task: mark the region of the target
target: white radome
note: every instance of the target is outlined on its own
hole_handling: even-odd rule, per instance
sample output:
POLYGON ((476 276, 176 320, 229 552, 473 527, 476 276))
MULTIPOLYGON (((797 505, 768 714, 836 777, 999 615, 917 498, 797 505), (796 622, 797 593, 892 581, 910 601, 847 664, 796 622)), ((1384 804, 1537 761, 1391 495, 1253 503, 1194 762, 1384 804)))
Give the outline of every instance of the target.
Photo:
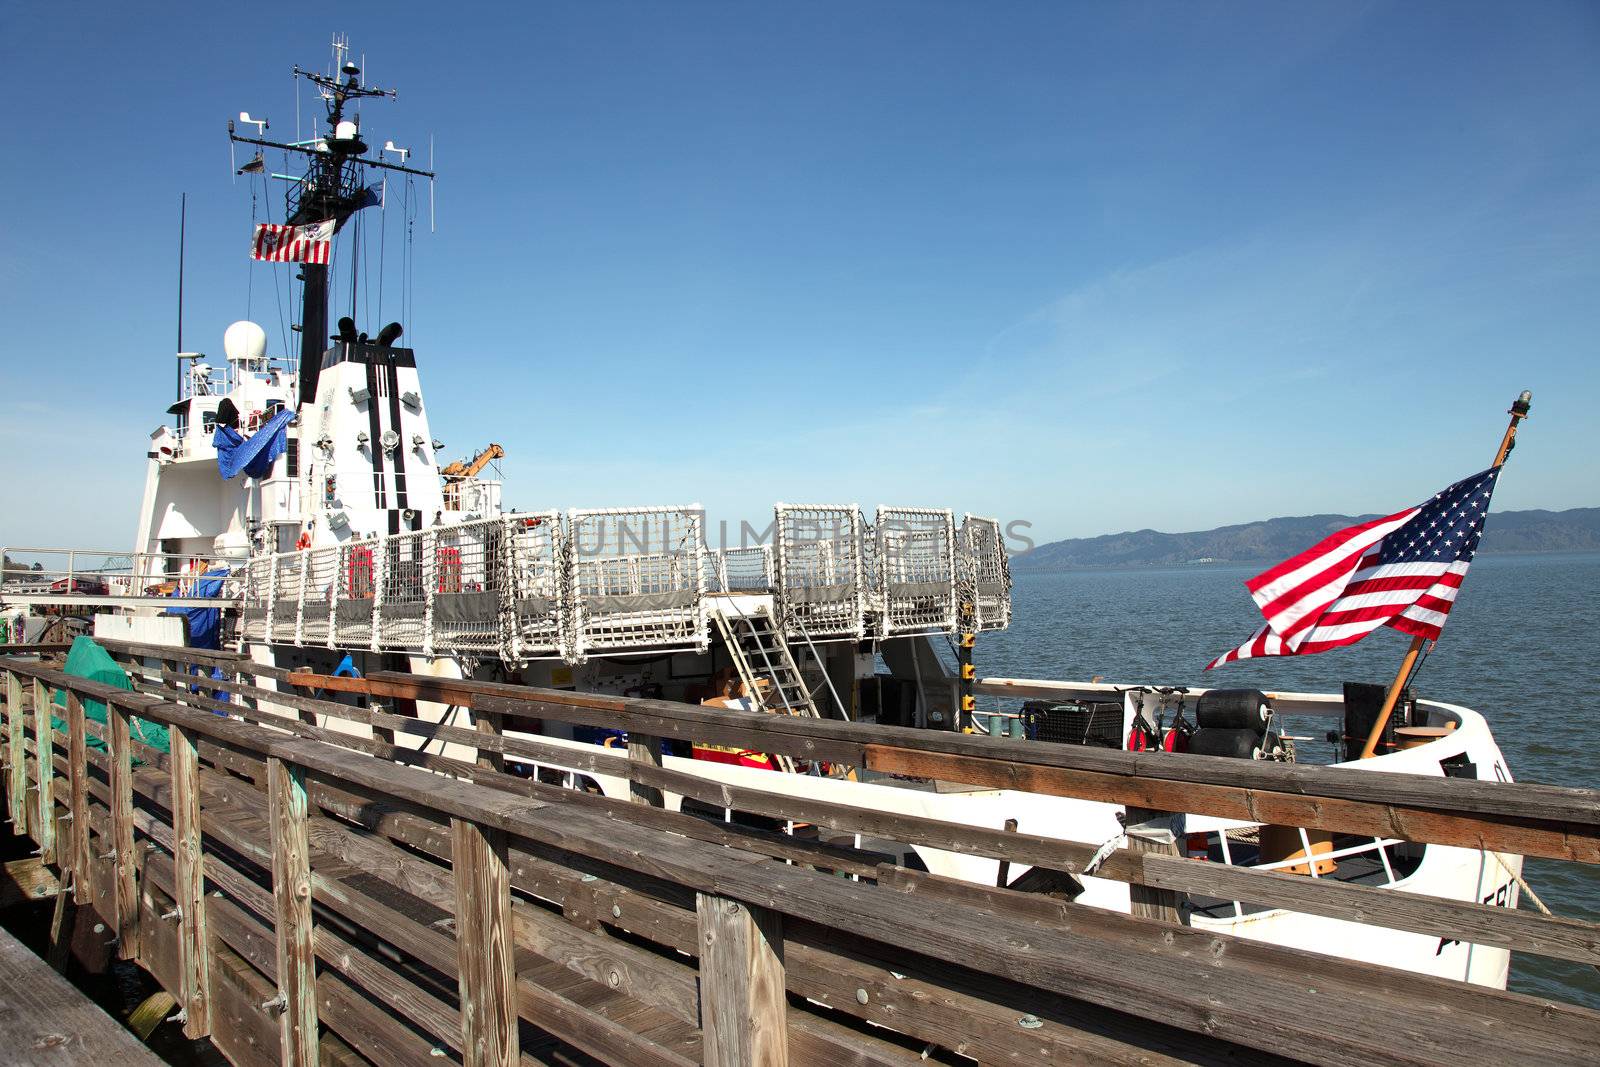
POLYGON ((260 361, 265 356, 267 339, 264 329, 253 321, 242 320, 233 323, 225 331, 223 341, 224 349, 228 359, 234 362, 260 361))

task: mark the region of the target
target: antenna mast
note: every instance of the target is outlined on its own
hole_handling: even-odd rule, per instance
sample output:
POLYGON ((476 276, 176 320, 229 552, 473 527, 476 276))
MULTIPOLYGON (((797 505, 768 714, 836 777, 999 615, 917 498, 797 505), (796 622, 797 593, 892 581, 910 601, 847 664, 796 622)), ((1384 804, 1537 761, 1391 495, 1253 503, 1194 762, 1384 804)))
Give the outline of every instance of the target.
MULTIPOLYGON (((285 143, 240 135, 229 121, 230 141, 281 150, 304 157, 308 167, 304 176, 292 184, 286 198, 286 222, 292 226, 335 220, 335 232, 366 203, 365 168, 397 171, 434 180, 434 172, 366 157, 367 146, 360 137, 359 118, 347 115, 346 106, 369 97, 395 98, 396 91, 362 85, 360 68, 348 59, 348 38, 335 34, 332 45, 335 70, 327 75, 294 67, 294 75, 315 84, 326 109, 327 131, 305 142, 285 143)), ((323 352, 328 340, 329 265, 301 262, 302 292, 299 400, 302 405, 314 402, 323 352)))

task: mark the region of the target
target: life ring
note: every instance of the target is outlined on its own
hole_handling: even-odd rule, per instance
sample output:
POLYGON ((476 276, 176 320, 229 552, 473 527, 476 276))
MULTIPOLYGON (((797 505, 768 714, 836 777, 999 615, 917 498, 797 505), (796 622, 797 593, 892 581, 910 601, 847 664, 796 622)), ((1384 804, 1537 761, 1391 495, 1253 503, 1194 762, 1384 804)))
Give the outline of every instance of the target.
POLYGON ((307 530, 302 532, 297 540, 296 545, 296 550, 303 550, 307 549, 311 546, 312 540, 310 531, 307 530))
POLYGON ((247 417, 245 421, 245 429, 252 432, 259 430, 263 420, 263 412, 258 409, 251 412, 247 417))

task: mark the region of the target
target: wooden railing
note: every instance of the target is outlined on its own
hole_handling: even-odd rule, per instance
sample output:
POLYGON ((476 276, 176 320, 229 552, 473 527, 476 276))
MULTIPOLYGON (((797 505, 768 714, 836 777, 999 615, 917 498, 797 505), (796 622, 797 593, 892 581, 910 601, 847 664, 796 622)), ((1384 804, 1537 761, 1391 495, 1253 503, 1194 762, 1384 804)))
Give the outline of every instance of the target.
MULTIPOLYGON (((1600 1012, 1077 906, 1061 899, 951 881, 883 863, 878 853, 664 811, 660 792, 693 795, 718 806, 1077 873, 1092 849, 1077 843, 858 809, 712 782, 661 766, 657 737, 683 738, 954 780, 1085 796, 1160 810, 1196 810, 1342 829, 1594 862, 1600 813, 1593 791, 1177 759, 722 712, 688 705, 383 674, 358 680, 296 675, 228 655, 107 642, 133 668, 134 692, 69 677, 39 662, 3 658, 8 811, 115 933, 119 954, 139 962, 179 999, 190 1035, 208 1034, 233 1062, 535 1063, 560 1042, 612 1063, 907 1063, 964 1056, 986 1061, 1455 1063, 1474 1046, 1514 1061, 1573 1062, 1596 1057, 1600 1012), (502 731, 532 717, 628 729, 628 751, 574 750, 485 730, 497 718, 502 731), (488 767, 493 757, 589 769, 635 782, 633 803, 560 788, 488 767), (448 726, 308 695, 344 689, 381 701, 440 700, 473 708, 478 729, 448 726), (480 762, 417 751, 422 738, 473 746, 480 762), (170 729, 169 753, 141 743, 138 720, 170 729), (110 704, 105 726, 86 720, 84 700, 110 704), (221 667, 222 679, 195 679, 180 667, 221 667), (65 693, 59 729, 50 720, 53 694, 65 693)), ((1220 895, 1593 963, 1600 962, 1600 933, 1593 924, 1120 849, 1096 873, 1163 890, 1220 895)))

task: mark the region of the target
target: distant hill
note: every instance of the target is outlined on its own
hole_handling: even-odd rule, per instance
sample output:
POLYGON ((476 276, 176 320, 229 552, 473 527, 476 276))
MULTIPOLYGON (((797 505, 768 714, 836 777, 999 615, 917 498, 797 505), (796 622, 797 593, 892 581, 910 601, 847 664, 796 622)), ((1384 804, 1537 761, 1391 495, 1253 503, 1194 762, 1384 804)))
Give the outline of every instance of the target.
MULTIPOLYGON (((1117 566, 1207 563, 1272 562, 1293 556, 1334 531, 1377 516, 1327 515, 1279 518, 1197 532, 1173 533, 1144 530, 1048 543, 1012 557, 1011 566, 1017 572, 1117 566)), ((1538 510, 1492 512, 1480 550, 1493 553, 1600 550, 1600 508, 1581 508, 1557 512, 1538 510)))

